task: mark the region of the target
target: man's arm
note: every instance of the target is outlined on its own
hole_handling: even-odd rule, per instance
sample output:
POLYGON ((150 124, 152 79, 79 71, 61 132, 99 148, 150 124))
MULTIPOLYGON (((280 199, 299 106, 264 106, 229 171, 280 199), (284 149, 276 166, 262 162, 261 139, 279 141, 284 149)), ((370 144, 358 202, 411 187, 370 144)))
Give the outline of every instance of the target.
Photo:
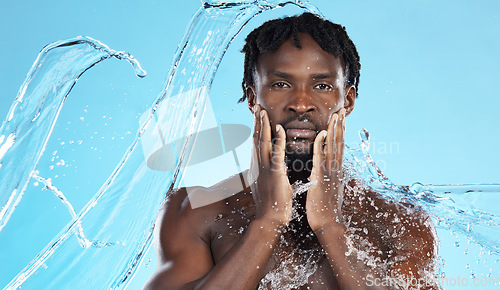
POLYGON ((263 272, 272 252, 272 246, 277 242, 279 234, 271 224, 258 220, 252 221, 239 242, 231 248, 221 261, 214 265, 209 244, 208 237, 204 237, 200 225, 205 223, 200 218, 197 209, 191 209, 185 193, 185 188, 171 195, 159 214, 155 230, 155 238, 156 250, 159 264, 156 272, 146 284, 144 289, 171 289, 178 288, 183 289, 204 288, 218 289, 255 288, 263 275, 263 272))
POLYGON ((392 245, 391 249, 394 253, 389 261, 388 276, 399 282, 402 287, 406 286, 411 288, 426 289, 439 289, 434 271, 435 261, 437 257, 437 236, 431 219, 429 215, 421 210, 412 208, 406 216, 401 219, 401 223, 396 230, 399 232, 392 245))
POLYGON ((327 130, 319 133, 315 139, 313 153, 313 169, 310 177, 312 185, 307 195, 306 208, 308 222, 317 237, 325 252, 333 272, 341 289, 363 289, 367 288, 365 281, 367 275, 371 275, 375 278, 382 278, 381 273, 376 272, 362 261, 357 259, 356 255, 350 248, 352 243, 348 240, 346 227, 343 222, 342 212, 341 208, 343 201, 344 185, 342 164, 343 160, 345 121, 346 110, 342 108, 331 116, 327 130))
POLYGON ((210 242, 204 238, 200 232, 198 224, 189 224, 191 219, 195 214, 188 204, 184 204, 187 196, 185 188, 169 193, 163 206, 159 212, 155 226, 154 241, 158 266, 156 271, 143 288, 148 289, 171 289, 200 278, 204 275, 213 267, 213 263, 208 243, 210 242))
POLYGON ((209 243, 209 239, 202 228, 208 216, 199 213, 203 208, 191 209, 185 190, 179 191, 169 196, 156 224, 155 237, 159 262, 159 269, 146 285, 145 289, 198 288, 223 289, 240 289, 256 288, 260 280, 265 274, 265 268, 278 241, 281 234, 280 229, 286 226, 292 217, 292 194, 284 166, 285 142, 285 134, 282 126, 278 131, 278 136, 273 144, 271 137, 271 131, 269 118, 266 112, 257 105, 254 109, 255 119, 254 138, 254 153, 251 158, 259 172, 256 182, 251 185, 252 195, 256 205, 256 213, 255 218, 249 225, 241 239, 230 249, 218 263, 214 264, 209 243))
POLYGON ((434 275, 434 264, 437 253, 437 246, 435 232, 430 218, 420 211, 414 211, 411 216, 401 215, 401 223, 393 231, 398 232, 397 237, 391 243, 390 249, 391 253, 388 263, 389 267, 387 273, 377 272, 367 266, 354 255, 345 255, 351 252, 348 248, 349 243, 347 240, 345 226, 332 224, 316 230, 315 233, 324 249, 340 284, 354 289, 353 285, 358 284, 361 290, 370 285, 380 289, 383 283, 374 284, 375 279, 387 279, 385 286, 389 281, 393 287, 397 286, 403 289, 415 288, 422 289, 439 289, 434 275))

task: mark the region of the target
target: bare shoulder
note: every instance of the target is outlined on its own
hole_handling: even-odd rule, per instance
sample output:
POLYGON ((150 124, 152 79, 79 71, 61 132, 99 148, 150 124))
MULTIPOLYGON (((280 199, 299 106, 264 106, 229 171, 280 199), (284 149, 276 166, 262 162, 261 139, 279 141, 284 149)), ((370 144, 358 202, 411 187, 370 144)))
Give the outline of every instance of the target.
POLYGON ((209 245, 209 238, 203 216, 204 216, 203 210, 193 210, 190 205, 186 188, 180 188, 168 192, 159 211, 155 225, 154 240, 158 262, 160 264, 166 263, 176 258, 176 256, 184 252, 184 247, 191 247, 195 246, 197 248, 209 245))
POLYGON ((345 201, 346 210, 358 212, 364 215, 368 218, 378 220, 382 222, 391 222, 395 223, 400 222, 414 223, 415 225, 422 224, 427 224, 429 220, 429 214, 419 207, 410 203, 397 201, 381 194, 368 187, 362 185, 360 181, 354 180, 353 179, 349 181, 345 191, 345 201))
POLYGON ((437 237, 433 223, 428 213, 421 208, 412 204, 391 199, 369 188, 363 187, 354 180, 350 180, 348 186, 349 190, 346 190, 346 198, 347 211, 359 215, 363 216, 366 221, 375 225, 380 232, 383 240, 391 252, 393 257, 412 256, 412 258, 418 257, 423 261, 431 262, 437 255, 437 237))
POLYGON ((210 242, 210 238, 211 218, 219 205, 217 202, 206 206, 193 206, 190 194, 194 192, 201 195, 209 190, 203 187, 191 187, 187 188, 183 187, 178 189, 173 190, 168 193, 159 211, 155 227, 155 243, 157 247, 157 256, 168 259, 168 252, 178 253, 186 246, 186 242, 190 240, 196 240, 208 246, 210 242))
POLYGON ((167 195, 159 211, 155 227, 155 244, 157 248, 157 257, 167 260, 172 254, 181 252, 188 247, 186 242, 193 241, 203 244, 209 249, 210 244, 214 234, 215 223, 218 216, 222 215, 226 216, 237 210, 238 206, 246 204, 251 196, 243 191, 235 194, 228 195, 224 192, 225 188, 219 184, 211 187, 203 187, 199 186, 195 187, 181 188, 170 191, 167 195))
POLYGON ((213 238, 214 218, 218 213, 226 211, 229 203, 226 199, 202 206, 193 206, 191 192, 200 195, 213 193, 216 188, 190 187, 172 190, 168 192, 158 214, 155 225, 154 242, 158 264, 156 272, 145 285, 145 289, 170 289, 193 283, 207 274, 214 267, 211 244, 213 238))
POLYGON ((434 225, 429 214, 420 207, 409 203, 390 199, 372 190, 366 192, 367 201, 369 200, 370 217, 374 224, 380 225, 379 229, 384 232, 382 234, 388 252, 386 265, 388 275, 398 279, 397 281, 409 281, 415 279, 420 283, 425 280, 425 284, 420 285, 422 289, 437 289, 438 287, 435 280, 434 271, 438 254, 438 239, 434 225))

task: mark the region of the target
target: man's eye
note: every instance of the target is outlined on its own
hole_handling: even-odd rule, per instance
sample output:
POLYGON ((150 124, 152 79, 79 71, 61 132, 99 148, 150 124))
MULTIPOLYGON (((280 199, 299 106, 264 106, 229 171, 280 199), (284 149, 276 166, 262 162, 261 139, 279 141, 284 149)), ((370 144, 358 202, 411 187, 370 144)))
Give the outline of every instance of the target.
POLYGON ((326 84, 319 84, 314 87, 320 90, 323 90, 330 91, 334 88, 330 85, 326 84))
POLYGON ((289 87, 288 84, 287 84, 284 82, 277 82, 272 85, 275 88, 285 88, 289 87))

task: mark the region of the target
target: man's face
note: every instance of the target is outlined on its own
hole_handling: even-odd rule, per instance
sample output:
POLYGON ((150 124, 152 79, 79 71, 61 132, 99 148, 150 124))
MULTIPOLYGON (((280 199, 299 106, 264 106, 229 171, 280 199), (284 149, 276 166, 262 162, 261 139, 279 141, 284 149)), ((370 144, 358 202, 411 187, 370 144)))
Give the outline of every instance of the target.
POLYGON ((296 48, 291 38, 286 41, 275 51, 261 54, 257 64, 255 79, 255 87, 247 88, 247 95, 250 107, 257 103, 268 112, 271 123, 272 135, 276 136, 276 125, 281 124, 285 130, 287 138, 286 155, 312 155, 312 145, 315 137, 322 130, 326 130, 332 114, 346 106, 347 114, 352 111, 356 94, 354 86, 345 87, 345 78, 341 61, 321 48, 312 37, 306 34, 299 34, 301 49, 296 48))

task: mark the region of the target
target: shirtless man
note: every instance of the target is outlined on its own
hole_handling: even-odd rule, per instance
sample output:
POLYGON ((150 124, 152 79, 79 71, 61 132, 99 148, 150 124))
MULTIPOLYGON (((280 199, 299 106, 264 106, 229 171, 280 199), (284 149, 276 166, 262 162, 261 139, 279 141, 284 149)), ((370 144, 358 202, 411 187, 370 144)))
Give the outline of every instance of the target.
MULTIPOLYGON (((267 22, 248 35, 243 51, 245 55, 244 98, 255 118, 253 158, 250 175, 256 176, 256 181, 239 193, 218 202, 202 207, 192 209, 188 196, 189 189, 183 188, 170 191, 159 213, 155 229, 155 241, 159 266, 156 272, 146 285, 147 289, 197 288, 210 289, 253 289, 257 288, 284 289, 348 289, 416 287, 436 288, 435 282, 423 283, 433 279, 436 244, 434 230, 429 217, 419 209, 384 198, 348 174, 343 166, 345 117, 353 111, 359 77, 359 57, 355 47, 342 27, 307 13, 301 15, 267 22), (311 184, 308 191, 294 196, 291 186, 298 181, 311 184)), ((225 181, 210 188, 197 189, 209 194, 222 188, 225 181)))

